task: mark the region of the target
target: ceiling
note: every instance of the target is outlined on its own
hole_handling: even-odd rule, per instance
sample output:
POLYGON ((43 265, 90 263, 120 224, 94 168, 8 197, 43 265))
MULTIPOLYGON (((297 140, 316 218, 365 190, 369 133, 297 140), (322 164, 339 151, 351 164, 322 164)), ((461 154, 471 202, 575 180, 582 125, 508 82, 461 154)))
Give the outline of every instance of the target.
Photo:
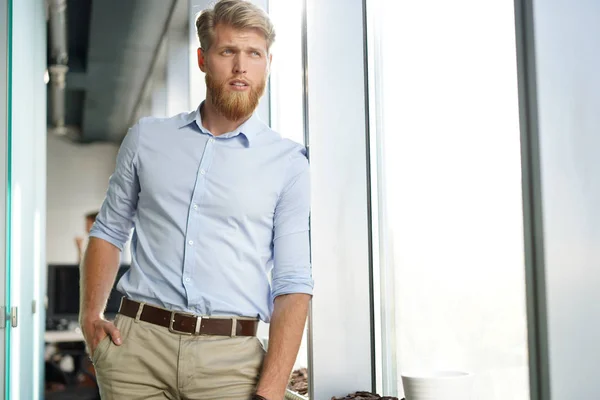
MULTIPOLYGON (((159 49, 163 34, 168 23, 176 0, 67 0, 67 37, 69 61, 69 71, 66 78, 65 125, 78 127, 81 133, 75 140, 82 142, 106 141, 119 142, 133 121, 136 106, 140 103, 144 87, 159 49)), ((48 103, 48 116, 50 116, 50 103, 48 103)))

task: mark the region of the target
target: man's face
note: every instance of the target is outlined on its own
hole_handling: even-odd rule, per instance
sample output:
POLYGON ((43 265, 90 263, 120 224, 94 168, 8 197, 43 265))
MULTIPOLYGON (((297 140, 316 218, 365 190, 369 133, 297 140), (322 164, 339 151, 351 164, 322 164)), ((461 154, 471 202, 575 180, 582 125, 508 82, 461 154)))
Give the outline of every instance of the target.
POLYGON ((264 92, 269 71, 271 57, 268 53, 266 40, 260 31, 255 29, 239 30, 227 25, 218 24, 215 28, 215 35, 213 43, 209 50, 205 52, 198 50, 198 60, 200 68, 206 74, 205 78, 207 86, 207 97, 219 112, 229 120, 236 121, 250 116, 257 106, 260 98, 264 92))

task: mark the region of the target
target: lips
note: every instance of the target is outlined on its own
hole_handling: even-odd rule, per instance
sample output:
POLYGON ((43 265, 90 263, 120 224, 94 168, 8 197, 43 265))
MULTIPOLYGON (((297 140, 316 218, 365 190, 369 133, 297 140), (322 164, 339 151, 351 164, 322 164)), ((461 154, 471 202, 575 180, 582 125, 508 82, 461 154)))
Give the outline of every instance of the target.
POLYGON ((238 79, 234 79, 236 80, 229 81, 231 82, 229 83, 231 86, 240 87, 246 87, 250 85, 246 82, 246 81, 238 79))

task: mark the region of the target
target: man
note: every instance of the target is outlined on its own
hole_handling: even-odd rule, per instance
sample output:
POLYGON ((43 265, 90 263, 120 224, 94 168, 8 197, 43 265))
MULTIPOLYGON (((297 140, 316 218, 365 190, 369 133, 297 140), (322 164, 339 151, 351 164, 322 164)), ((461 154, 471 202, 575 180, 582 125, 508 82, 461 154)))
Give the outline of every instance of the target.
POLYGON ((78 255, 78 262, 80 263, 82 260, 87 241, 87 238, 96 219, 98 212, 90 212, 85 215, 85 227, 86 237, 77 236, 75 239, 78 255))
POLYGON ((282 399, 300 344, 313 285, 309 259, 309 168, 303 147, 281 137, 260 121, 254 112, 265 88, 271 62, 270 50, 275 34, 267 14, 247 1, 221 0, 211 9, 201 12, 196 22, 199 39, 198 65, 206 75, 206 98, 196 111, 165 119, 144 118, 130 129, 120 148, 115 172, 110 179, 107 195, 94 226, 82 266, 82 288, 80 322, 95 366, 102 399, 194 399, 213 400, 282 399), (118 267, 119 252, 133 227, 131 268, 117 285, 125 296, 115 323, 103 319, 103 310, 118 267), (266 354, 256 336, 257 319, 270 322, 269 345, 266 354))

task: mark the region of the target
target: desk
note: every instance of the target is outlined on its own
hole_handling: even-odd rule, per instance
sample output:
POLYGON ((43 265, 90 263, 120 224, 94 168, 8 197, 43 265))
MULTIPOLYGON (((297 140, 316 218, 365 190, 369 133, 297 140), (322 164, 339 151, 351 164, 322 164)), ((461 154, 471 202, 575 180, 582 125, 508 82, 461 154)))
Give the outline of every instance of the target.
POLYGON ((81 329, 73 324, 72 329, 62 330, 49 330, 44 333, 46 367, 47 371, 46 378, 46 385, 48 389, 46 393, 46 399, 62 399, 71 398, 100 400, 96 384, 95 373, 86 353, 84 340, 81 329), (73 360, 67 363, 68 368, 61 362, 69 358, 73 360), (52 381, 56 386, 52 387, 52 381), (50 376, 48 370, 52 371, 50 376), (80 396, 75 396, 76 392, 80 396))
POLYGON ((77 328, 73 330, 49 331, 44 332, 44 338, 46 343, 54 343, 77 342, 83 342, 84 340, 82 333, 80 328, 77 328))

